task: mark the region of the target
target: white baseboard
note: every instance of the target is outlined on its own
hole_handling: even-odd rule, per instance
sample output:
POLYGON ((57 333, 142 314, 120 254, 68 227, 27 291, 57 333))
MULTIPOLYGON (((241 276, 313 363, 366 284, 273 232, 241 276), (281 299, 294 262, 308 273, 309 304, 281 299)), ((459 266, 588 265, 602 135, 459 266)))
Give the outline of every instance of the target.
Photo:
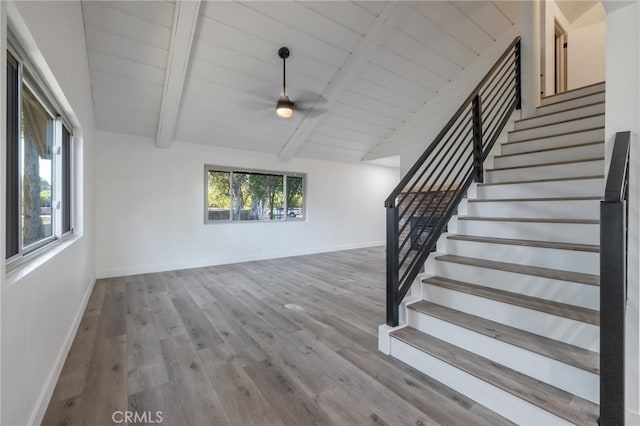
POLYGON ((97 269, 97 279, 105 278, 170 271, 213 266, 245 262, 297 256, 347 250, 380 246, 385 245, 384 241, 373 241, 375 242, 347 244, 325 247, 320 247, 294 251, 285 251, 271 254, 259 253, 247 256, 236 256, 211 259, 202 259, 189 262, 181 262, 166 264, 155 264, 135 266, 130 267, 97 269))
POLYGON ((640 426, 640 412, 635 412, 628 410, 627 410, 625 414, 625 424, 629 426, 640 426))
POLYGON ((58 353, 55 363, 49 374, 40 394, 34 409, 29 418, 28 425, 40 425, 42 422, 51 398, 74 339, 85 311, 86 307, 95 284, 96 280, 94 278, 88 287, 85 293, 81 304, 76 314, 73 322, 58 353))

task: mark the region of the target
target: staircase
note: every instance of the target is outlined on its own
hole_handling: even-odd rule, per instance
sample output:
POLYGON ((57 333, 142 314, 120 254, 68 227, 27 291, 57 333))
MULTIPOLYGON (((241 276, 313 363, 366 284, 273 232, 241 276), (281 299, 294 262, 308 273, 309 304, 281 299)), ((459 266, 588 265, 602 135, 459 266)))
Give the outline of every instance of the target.
POLYGON ((493 161, 494 168, 484 172, 484 183, 472 185, 448 226, 450 234, 443 234, 438 243, 438 251, 428 258, 419 286, 414 285, 402 312, 405 325, 390 332, 387 351, 393 356, 475 400, 515 423, 534 425, 571 424, 597 424, 599 395, 599 206, 604 186, 604 82, 544 99, 535 116, 517 121, 493 161))

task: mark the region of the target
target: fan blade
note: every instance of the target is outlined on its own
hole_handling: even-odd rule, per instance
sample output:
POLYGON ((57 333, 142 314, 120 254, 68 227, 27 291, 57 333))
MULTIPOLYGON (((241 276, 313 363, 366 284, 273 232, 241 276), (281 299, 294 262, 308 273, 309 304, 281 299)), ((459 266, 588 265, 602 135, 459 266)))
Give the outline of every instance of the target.
POLYGON ((238 106, 244 110, 251 111, 263 111, 269 109, 275 109, 275 103, 270 101, 262 100, 253 100, 241 99, 237 101, 238 106))
POLYGON ((327 99, 321 95, 307 90, 302 89, 295 92, 295 97, 291 96, 294 103, 294 109, 301 114, 303 114, 310 118, 314 118, 321 115, 327 111, 327 99))
POLYGON ((327 112, 327 108, 322 106, 317 106, 317 105, 312 108, 312 106, 307 107, 305 106, 299 106, 296 102, 294 105, 294 111, 309 118, 315 118, 327 112))
POLYGON ((291 93, 290 98, 297 104, 304 104, 306 108, 314 105, 319 105, 327 103, 327 99, 322 95, 305 89, 301 89, 291 93))

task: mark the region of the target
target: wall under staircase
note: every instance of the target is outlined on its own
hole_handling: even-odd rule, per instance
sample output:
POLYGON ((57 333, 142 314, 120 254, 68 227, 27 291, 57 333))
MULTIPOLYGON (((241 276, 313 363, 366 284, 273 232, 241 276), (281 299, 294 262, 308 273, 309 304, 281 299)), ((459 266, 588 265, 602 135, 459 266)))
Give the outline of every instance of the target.
POLYGON ((604 82, 544 99, 533 117, 517 121, 493 161, 493 168, 485 171, 484 183, 472 186, 438 245, 438 251, 430 256, 401 312, 405 314, 403 325, 386 333, 381 326, 380 349, 519 424, 597 424, 599 393, 599 207, 604 185, 604 82))

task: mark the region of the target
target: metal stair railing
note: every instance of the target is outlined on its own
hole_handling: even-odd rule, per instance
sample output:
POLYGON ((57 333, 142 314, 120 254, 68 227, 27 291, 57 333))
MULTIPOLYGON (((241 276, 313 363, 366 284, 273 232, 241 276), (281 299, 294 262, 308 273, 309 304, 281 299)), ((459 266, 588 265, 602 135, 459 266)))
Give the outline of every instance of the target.
POLYGON ((627 272, 628 210, 630 131, 616 133, 605 189, 604 198, 600 206, 600 380, 600 415, 599 424, 603 426, 624 425, 625 421, 625 317, 627 302, 627 272))
POLYGON ((483 182, 483 163, 514 111, 520 108, 520 37, 517 36, 424 152, 385 201, 387 213, 386 261, 387 277, 386 323, 391 326, 399 325, 399 307, 443 231, 472 182, 483 182))

